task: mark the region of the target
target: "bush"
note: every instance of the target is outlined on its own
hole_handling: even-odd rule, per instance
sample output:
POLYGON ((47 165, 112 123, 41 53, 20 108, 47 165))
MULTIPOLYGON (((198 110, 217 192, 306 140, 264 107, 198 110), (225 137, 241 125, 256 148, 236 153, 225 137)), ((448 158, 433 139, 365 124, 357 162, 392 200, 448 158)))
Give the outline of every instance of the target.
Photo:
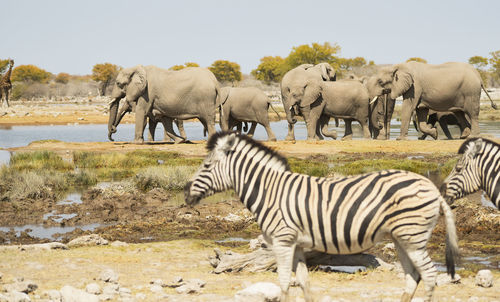
POLYGON ((69 188, 69 184, 63 174, 59 172, 52 172, 44 170, 28 171, 19 171, 12 168, 13 167, 2 166, 0 169, 0 200, 5 200, 9 201, 26 199, 49 198, 54 198, 57 196, 56 192, 63 192, 69 188))
POLYGON ((59 83, 66 84, 69 82, 71 76, 67 73, 59 73, 55 78, 55 82, 59 83))
POLYGON ((118 66, 110 63, 105 63, 101 64, 97 64, 93 66, 92 73, 92 79, 97 82, 101 82, 100 89, 100 95, 104 95, 108 86, 112 83, 116 77, 120 69, 118 66))
POLYGON ((14 82, 31 82, 46 83, 49 81, 52 74, 34 65, 21 65, 13 69, 11 79, 14 82))
POLYGON ((73 170, 74 168, 73 164, 69 162, 65 161, 58 155, 52 151, 36 151, 32 152, 24 152, 14 153, 10 160, 10 164, 13 169, 20 170, 60 170, 64 171, 73 170))
POLYGON ((209 67, 209 69, 216 77, 218 81, 223 82, 236 82, 242 80, 242 74, 240 70, 240 65, 236 63, 224 60, 218 60, 213 62, 212 66, 209 67))
POLYGON ((191 166, 157 166, 155 167, 149 167, 139 171, 134 180, 137 188, 143 191, 148 191, 154 188, 161 188, 167 190, 182 190, 189 179, 199 168, 191 166))

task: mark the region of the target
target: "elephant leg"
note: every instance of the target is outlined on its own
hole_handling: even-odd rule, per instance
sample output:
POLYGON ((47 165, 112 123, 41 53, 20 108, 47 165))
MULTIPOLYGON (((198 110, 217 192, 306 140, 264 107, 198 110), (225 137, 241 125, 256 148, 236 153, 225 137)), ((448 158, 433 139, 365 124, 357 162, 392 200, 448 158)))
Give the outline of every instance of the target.
POLYGON ((438 137, 437 129, 435 127, 431 128, 427 122, 427 118, 429 110, 428 108, 424 107, 418 107, 420 108, 416 108, 417 118, 419 127, 422 132, 429 135, 436 140, 438 137))
POLYGON ((442 118, 438 120, 440 126, 444 133, 447 138, 447 139, 452 140, 453 138, 449 130, 448 125, 444 118, 442 118))
POLYGON ((363 131, 363 135, 364 139, 370 139, 371 137, 370 129, 369 124, 367 119, 364 121, 360 121, 360 125, 361 125, 363 131))
MULTIPOLYGON (((327 137, 329 137, 335 140, 337 137, 337 131, 333 130, 330 131, 328 128, 330 117, 326 115, 322 115, 320 118, 319 122, 319 126, 321 129, 322 134, 327 137)), ((335 118, 335 122, 337 126, 338 123, 338 118, 335 118)))
POLYGON ((305 120, 307 129, 307 140, 317 140, 320 138, 316 135, 317 131, 317 125, 323 109, 323 106, 317 106, 312 109, 310 107, 306 106, 300 108, 305 120))
POLYGON ((187 136, 183 125, 183 121, 178 119, 174 119, 174 121, 179 131, 180 136, 184 138, 185 139, 187 139, 187 136))
POLYGON ((352 140, 353 135, 352 128, 352 119, 344 119, 345 127, 345 132, 343 138, 342 136, 342 140, 352 140))
POLYGON ((139 97, 138 102, 136 106, 136 112, 135 117, 136 121, 135 128, 135 132, 134 143, 141 144, 145 143, 144 142, 144 138, 143 136, 146 125, 146 121, 148 114, 150 110, 150 105, 143 96, 139 97))
POLYGON ((220 120, 220 126, 222 131, 227 131, 232 130, 233 126, 230 127, 230 115, 227 113, 225 112, 221 115, 220 120))
POLYGON ((165 133, 165 140, 167 140, 167 137, 172 140, 173 140, 175 144, 185 142, 185 138, 180 136, 176 134, 173 128, 173 119, 168 117, 163 117, 162 120, 162 124, 164 125, 165 133))
MULTIPOLYGON (((256 129, 257 123, 255 122, 251 122, 251 125, 249 130, 247 134, 248 136, 253 137, 256 129)), ((269 131, 268 133, 268 139, 269 137, 269 131)), ((275 136, 274 139, 275 140, 276 140, 275 136)), ((268 124, 269 126, 269 121, 268 124)), ((266 130, 267 132, 267 127, 266 130)), ((274 137, 274 132, 273 135, 274 137)), ((270 130, 270 127, 269 128, 270 130)))
POLYGON ((294 141, 295 139, 294 128, 294 124, 292 124, 288 123, 288 132, 285 138, 286 141, 294 141))
POLYGON ((149 132, 148 133, 148 141, 154 141, 155 135, 155 131, 158 123, 154 117, 152 116, 151 115, 148 119, 149 132))
POLYGON ((416 105, 413 104, 414 102, 412 98, 407 99, 403 100, 403 104, 401 114, 401 123, 400 134, 397 140, 407 140, 408 130, 411 118, 416 106, 416 105))
MULTIPOLYGON (((463 111, 456 111, 454 113, 457 119, 458 124, 466 125, 468 124, 467 120, 463 111)), ((466 126, 462 132, 460 138, 461 139, 465 139, 471 134, 471 128, 474 127, 474 121, 471 120, 471 126, 472 127, 470 128, 466 126)), ((475 122, 478 123, 477 120, 475 122)), ((478 124, 477 127, 479 127, 478 124)))

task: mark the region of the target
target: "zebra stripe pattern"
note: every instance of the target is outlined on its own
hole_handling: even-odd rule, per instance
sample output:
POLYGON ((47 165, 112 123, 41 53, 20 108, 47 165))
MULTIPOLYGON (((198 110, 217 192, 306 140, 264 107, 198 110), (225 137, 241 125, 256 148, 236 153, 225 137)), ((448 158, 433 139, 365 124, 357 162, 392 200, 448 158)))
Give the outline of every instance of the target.
POLYGON ((440 208, 444 211, 448 236, 447 241, 447 263, 449 273, 454 274, 454 256, 458 255, 457 241, 453 216, 450 209, 432 182, 423 176, 406 171, 390 170, 343 178, 321 178, 291 172, 286 159, 263 145, 245 136, 232 133, 218 133, 211 137, 208 143, 209 154, 200 168, 185 188, 185 200, 188 205, 195 205, 203 198, 216 192, 233 188, 246 207, 254 214, 266 240, 272 246, 277 259, 278 273, 283 296, 282 301, 286 300, 291 278, 292 267, 296 266, 296 277, 308 302, 311 298, 308 291, 307 270, 305 263, 304 248, 335 254, 352 254, 361 252, 371 247, 386 235, 390 235, 394 241, 407 278, 403 301, 410 301, 420 280, 425 284, 427 302, 432 298, 437 272, 426 250, 426 245, 439 216, 440 208))
POLYGON ((463 154, 441 187, 441 191, 449 203, 453 202, 454 200, 475 192, 482 189, 499 210, 500 208, 500 144, 490 140, 482 138, 473 138, 464 142, 459 149, 458 153, 463 154))

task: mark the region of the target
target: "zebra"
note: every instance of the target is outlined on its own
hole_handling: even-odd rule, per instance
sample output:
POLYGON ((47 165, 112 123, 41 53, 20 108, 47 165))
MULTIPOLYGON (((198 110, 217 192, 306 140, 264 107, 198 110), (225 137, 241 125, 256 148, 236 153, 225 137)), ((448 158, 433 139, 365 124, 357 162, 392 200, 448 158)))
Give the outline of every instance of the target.
POLYGON ((394 241, 406 278, 406 287, 401 301, 411 301, 420 280, 424 283, 427 301, 432 300, 437 271, 426 250, 426 245, 440 214, 440 208, 444 212, 447 232, 446 259, 448 273, 454 278, 456 257, 458 257, 458 248, 454 218, 450 208, 432 182, 424 177, 408 171, 388 170, 347 177, 323 178, 291 172, 287 160, 275 151, 249 137, 231 132, 215 133, 207 142, 207 156, 198 170, 184 188, 186 205, 194 206, 203 198, 218 192, 234 189, 242 202, 254 215, 267 243, 271 246, 277 262, 278 277, 282 293, 281 301, 287 300, 292 271, 296 271, 296 278, 304 294, 305 301, 311 301, 307 277, 308 273, 304 255, 305 248, 333 254, 355 254, 371 248, 386 235, 390 235, 394 241))
POLYGON ((458 153, 463 154, 456 164, 454 168, 441 186, 441 192, 450 205, 454 200, 475 192, 482 189, 496 206, 500 211, 500 144, 488 139, 482 138, 472 138, 465 141, 459 149, 458 153))

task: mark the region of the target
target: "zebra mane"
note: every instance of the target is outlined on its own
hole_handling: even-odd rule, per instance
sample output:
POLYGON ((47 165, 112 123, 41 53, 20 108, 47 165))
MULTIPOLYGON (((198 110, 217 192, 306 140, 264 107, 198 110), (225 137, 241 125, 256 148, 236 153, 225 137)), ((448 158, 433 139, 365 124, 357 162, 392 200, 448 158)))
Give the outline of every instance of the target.
POLYGON ((265 152, 270 154, 279 161, 285 166, 287 171, 290 171, 290 167, 286 158, 284 157, 276 151, 261 143, 243 134, 240 134, 234 131, 228 131, 226 132, 218 132, 212 135, 209 139, 206 147, 209 152, 213 151, 217 144, 220 139, 228 135, 235 134, 238 139, 245 142, 245 143, 250 144, 254 147, 264 151, 265 152))
POLYGON ((473 143, 479 139, 483 140, 485 143, 490 144, 491 144, 500 148, 500 144, 496 143, 496 142, 489 139, 478 137, 474 137, 476 138, 470 138, 465 141, 460 147, 458 151, 458 154, 464 154, 470 144, 473 143))

